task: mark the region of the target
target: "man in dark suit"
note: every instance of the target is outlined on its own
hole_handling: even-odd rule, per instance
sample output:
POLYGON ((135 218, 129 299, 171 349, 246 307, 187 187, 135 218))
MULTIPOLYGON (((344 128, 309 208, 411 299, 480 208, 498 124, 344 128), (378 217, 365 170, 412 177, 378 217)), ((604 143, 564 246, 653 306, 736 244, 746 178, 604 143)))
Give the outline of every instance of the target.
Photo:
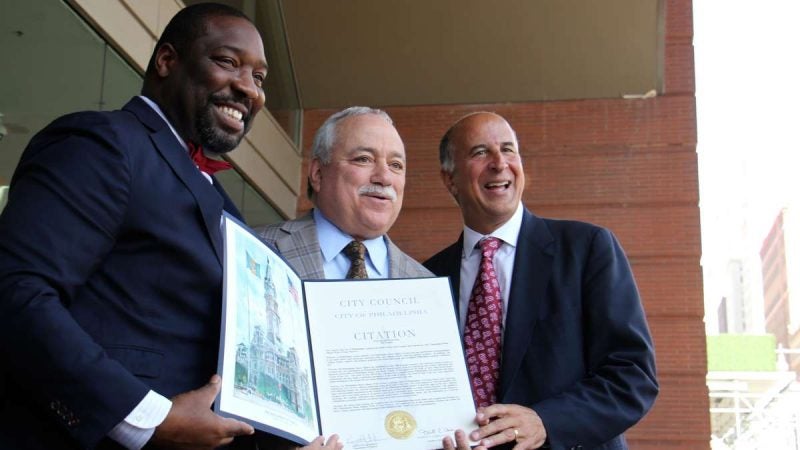
MULTIPOLYGON (((639 296, 626 256, 614 236, 604 228, 581 222, 538 218, 520 203, 525 182, 516 133, 501 116, 482 111, 462 118, 447 131, 440 145, 441 174, 445 185, 461 207, 465 230, 457 242, 426 261, 425 265, 438 275, 449 275, 457 292, 461 328, 482 323, 487 294, 480 290, 496 286, 500 301, 496 324, 475 336, 497 334, 499 361, 482 355, 484 340, 476 347, 465 338, 468 365, 481 369, 472 378, 477 399, 486 396, 486 403, 479 405, 476 421, 480 427, 468 436, 479 443, 478 450, 497 446, 519 450, 547 447, 555 449, 627 449, 622 433, 641 419, 651 406, 658 392, 652 342, 639 296), (496 243, 491 253, 474 247, 483 241, 496 243), (486 283, 473 289, 478 272, 486 283)), ((469 449, 464 431, 455 433, 455 447, 469 449)), ((454 441, 448 436, 443 443, 446 450, 454 449, 454 441)))
POLYGON ((204 4, 182 9, 165 28, 147 68, 142 93, 118 111, 76 113, 59 118, 32 139, 13 176, 8 204, 0 219, 0 348, 4 387, 0 405, 0 448, 29 449, 78 448, 140 448, 145 444, 160 448, 214 448, 253 432, 251 425, 215 415, 209 408, 219 390, 219 377, 215 373, 219 340, 222 275, 221 211, 238 212, 210 173, 223 162, 212 160, 236 147, 265 103, 262 83, 268 69, 259 32, 241 12, 223 5, 204 4))
POLYGON ((405 278, 433 276, 428 270, 397 247, 386 234, 395 221, 401 209, 405 184, 406 164, 404 145, 390 118, 384 111, 365 107, 351 107, 333 114, 323 124, 315 135, 309 167, 309 196, 316 208, 300 218, 269 226, 259 232, 262 238, 276 247, 302 279, 345 279, 352 264, 345 254, 348 244, 356 240, 365 247, 364 265, 369 278, 405 278))

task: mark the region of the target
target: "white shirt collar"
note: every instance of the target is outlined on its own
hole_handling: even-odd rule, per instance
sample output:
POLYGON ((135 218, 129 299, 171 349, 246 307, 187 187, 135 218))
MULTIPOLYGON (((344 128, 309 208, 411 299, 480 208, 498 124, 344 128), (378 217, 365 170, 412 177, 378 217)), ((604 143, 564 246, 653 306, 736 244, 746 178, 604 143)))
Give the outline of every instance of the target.
MULTIPOLYGON (((316 207, 313 212, 320 248, 324 261, 328 262, 334 259, 354 238, 342 231, 324 216, 316 207)), ((363 243, 367 249, 367 257, 372 262, 373 266, 381 276, 387 277, 388 269, 387 247, 383 235, 379 237, 363 241, 363 243)))
POLYGON ((463 238, 462 258, 467 258, 475 248, 478 242, 485 237, 490 236, 501 239, 504 243, 512 247, 516 247, 517 240, 520 232, 524 209, 522 203, 520 202, 515 212, 509 220, 497 229, 486 236, 464 225, 463 238))
MULTIPOLYGON (((166 123, 176 138, 179 143, 185 151, 189 151, 187 144, 180 136, 166 117, 163 112, 157 104, 147 97, 142 95, 137 96, 140 98, 158 114, 166 123)), ((201 174, 208 182, 213 184, 213 181, 210 175, 206 172, 200 171, 201 174)))
POLYGON ((182 147, 188 152, 188 147, 186 143, 177 132, 172 125, 158 105, 153 101, 147 97, 142 95, 137 96, 141 99, 157 113, 166 123, 182 147))

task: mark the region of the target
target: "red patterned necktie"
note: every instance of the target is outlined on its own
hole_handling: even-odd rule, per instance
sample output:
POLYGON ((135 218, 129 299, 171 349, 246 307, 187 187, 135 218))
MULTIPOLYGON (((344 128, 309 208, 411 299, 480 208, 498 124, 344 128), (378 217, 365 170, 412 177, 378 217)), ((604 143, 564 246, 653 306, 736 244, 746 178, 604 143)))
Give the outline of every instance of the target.
POLYGON ((218 171, 225 170, 232 168, 231 164, 225 161, 208 158, 203 151, 202 147, 191 142, 186 142, 189 149, 189 153, 191 158, 200 171, 212 175, 218 171))
POLYGON ((498 238, 488 237, 479 242, 482 254, 478 274, 469 301, 464 332, 464 342, 468 371, 476 407, 486 407, 496 402, 496 390, 499 378, 502 334, 502 315, 503 305, 500 292, 500 288, 493 263, 493 257, 502 243, 498 238))

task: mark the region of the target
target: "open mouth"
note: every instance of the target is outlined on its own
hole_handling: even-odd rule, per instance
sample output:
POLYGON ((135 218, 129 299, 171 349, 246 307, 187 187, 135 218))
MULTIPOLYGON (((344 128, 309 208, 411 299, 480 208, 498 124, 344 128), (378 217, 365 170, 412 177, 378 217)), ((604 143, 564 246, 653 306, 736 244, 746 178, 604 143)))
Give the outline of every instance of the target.
POLYGON ((243 117, 243 113, 242 112, 230 107, 226 106, 220 106, 219 108, 221 113, 237 121, 241 122, 243 117))
POLYGON ((215 104, 215 109, 219 118, 219 124, 224 128, 234 132, 240 132, 244 130, 245 125, 246 111, 245 107, 240 105, 222 104, 215 104))
POLYGON ((390 197, 383 195, 375 193, 371 193, 367 194, 363 194, 366 196, 374 199, 381 200, 391 201, 392 200, 390 197))
POLYGON ((484 187, 485 188, 489 190, 503 190, 508 188, 512 185, 510 181, 499 181, 497 182, 490 182, 485 184, 484 187))

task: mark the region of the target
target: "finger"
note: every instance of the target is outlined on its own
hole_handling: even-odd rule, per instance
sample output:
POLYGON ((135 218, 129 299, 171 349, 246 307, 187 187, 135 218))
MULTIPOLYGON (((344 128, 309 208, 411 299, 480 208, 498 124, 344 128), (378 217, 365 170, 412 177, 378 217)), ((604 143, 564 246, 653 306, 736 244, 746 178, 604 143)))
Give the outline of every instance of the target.
POLYGON ((328 446, 336 448, 342 448, 343 444, 339 442, 339 436, 336 434, 334 434, 330 436, 324 446, 328 446))
POLYGON ((229 418, 223 418, 223 423, 224 435, 230 437, 245 435, 250 435, 254 434, 254 428, 248 423, 229 418))
MULTIPOLYGON (((514 432, 514 428, 504 427, 499 427, 489 432, 482 433, 483 436, 480 440, 480 445, 483 445, 487 447, 491 447, 515 441, 518 435, 514 432)), ((491 425, 495 425, 494 421, 491 425)))
POLYGON ((513 442, 517 440, 518 434, 515 430, 514 428, 506 428, 497 434, 496 436, 502 436, 502 437, 505 441, 506 442, 513 442))
POLYGON ((501 418, 489 422, 488 424, 482 426, 470 434, 470 438, 474 441, 478 441, 485 438, 489 438, 499 433, 506 429, 511 429, 511 433, 513 434, 513 430, 515 423, 513 418, 501 418))
POLYGON ((521 440, 516 443, 512 449, 513 450, 527 450, 539 448, 541 447, 536 445, 535 441, 534 441, 530 439, 524 439, 526 440, 521 440))
POLYGON ((443 446, 443 450, 455 450, 454 444, 452 439, 448 436, 447 436, 443 438, 442 442, 443 446))
POLYGON ((505 416, 511 413, 514 405, 500 404, 494 404, 487 407, 481 408, 478 411, 478 417, 490 418, 501 417, 505 416))
POLYGON ((301 447, 295 447, 295 450, 304 450, 320 448, 325 445, 324 444, 324 436, 319 436, 312 440, 307 446, 301 447))
POLYGON ((212 376, 207 384, 196 391, 200 394, 204 401, 210 407, 219 393, 221 388, 221 377, 216 374, 212 376))

